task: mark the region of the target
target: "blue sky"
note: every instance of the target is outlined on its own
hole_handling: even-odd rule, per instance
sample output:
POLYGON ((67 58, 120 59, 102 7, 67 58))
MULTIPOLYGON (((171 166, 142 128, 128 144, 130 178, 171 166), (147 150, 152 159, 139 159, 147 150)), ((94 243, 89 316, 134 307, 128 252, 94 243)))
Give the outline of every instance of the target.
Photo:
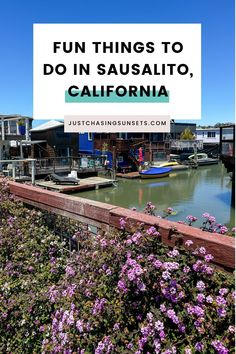
POLYGON ((202 120, 197 122, 203 124, 214 124, 218 122, 234 122, 234 116, 234 0, 148 0, 144 1, 138 0, 120 0, 115 2, 110 0, 90 1, 76 0, 72 1, 50 0, 0 0, 0 41, 1 45, 0 58, 0 114, 18 114, 32 116, 33 104, 32 86, 33 82, 32 75, 32 51, 33 39, 32 23, 39 23, 202 23, 202 120))

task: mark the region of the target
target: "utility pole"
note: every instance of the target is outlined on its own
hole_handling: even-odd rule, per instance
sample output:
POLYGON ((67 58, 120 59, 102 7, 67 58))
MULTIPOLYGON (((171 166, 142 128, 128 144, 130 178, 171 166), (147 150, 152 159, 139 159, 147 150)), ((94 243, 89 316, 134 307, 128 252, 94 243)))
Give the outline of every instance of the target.
POLYGON ((113 180, 116 180, 116 146, 113 146, 112 150, 113 149, 112 153, 113 157, 113 180))

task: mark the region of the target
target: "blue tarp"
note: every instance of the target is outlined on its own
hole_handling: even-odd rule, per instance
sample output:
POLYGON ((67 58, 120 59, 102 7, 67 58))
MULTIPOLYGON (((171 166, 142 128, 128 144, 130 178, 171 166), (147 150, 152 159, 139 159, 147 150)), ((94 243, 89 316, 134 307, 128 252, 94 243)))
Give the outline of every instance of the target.
POLYGON ((149 175, 155 175, 167 173, 171 171, 172 169, 173 168, 159 167, 153 167, 148 170, 141 171, 140 174, 149 175))

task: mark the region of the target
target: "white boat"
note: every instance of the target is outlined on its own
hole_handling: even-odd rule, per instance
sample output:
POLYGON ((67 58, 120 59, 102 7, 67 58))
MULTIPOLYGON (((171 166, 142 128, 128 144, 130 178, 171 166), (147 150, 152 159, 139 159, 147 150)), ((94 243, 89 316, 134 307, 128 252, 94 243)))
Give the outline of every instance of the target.
MULTIPOLYGON (((217 159, 207 157, 209 156, 205 153, 197 153, 196 156, 196 161, 199 166, 203 165, 207 165, 218 164, 219 160, 217 159)), ((195 162, 195 154, 188 156, 188 160, 192 162, 195 162)))

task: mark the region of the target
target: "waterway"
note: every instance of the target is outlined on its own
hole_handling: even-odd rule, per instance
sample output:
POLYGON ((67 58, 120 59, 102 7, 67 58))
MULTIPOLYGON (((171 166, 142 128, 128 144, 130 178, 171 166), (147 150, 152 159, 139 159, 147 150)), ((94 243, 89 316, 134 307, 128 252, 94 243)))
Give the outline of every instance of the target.
POLYGON ((221 163, 217 165, 207 166, 202 166, 197 169, 192 169, 181 171, 171 173, 169 177, 145 180, 139 179, 127 180, 129 179, 119 179, 117 187, 112 187, 95 190, 76 193, 74 195, 127 208, 135 207, 138 211, 142 211, 145 207, 146 203, 150 201, 156 206, 156 215, 162 215, 162 211, 168 207, 172 207, 176 211, 176 215, 172 215, 169 219, 175 221, 185 220, 186 216, 190 214, 199 218, 195 226, 200 226, 203 220, 202 213, 207 212, 216 217, 217 222, 227 225, 229 227, 233 227, 235 223, 234 219, 235 217, 234 210, 231 206, 231 188, 232 182, 224 167, 221 163))

